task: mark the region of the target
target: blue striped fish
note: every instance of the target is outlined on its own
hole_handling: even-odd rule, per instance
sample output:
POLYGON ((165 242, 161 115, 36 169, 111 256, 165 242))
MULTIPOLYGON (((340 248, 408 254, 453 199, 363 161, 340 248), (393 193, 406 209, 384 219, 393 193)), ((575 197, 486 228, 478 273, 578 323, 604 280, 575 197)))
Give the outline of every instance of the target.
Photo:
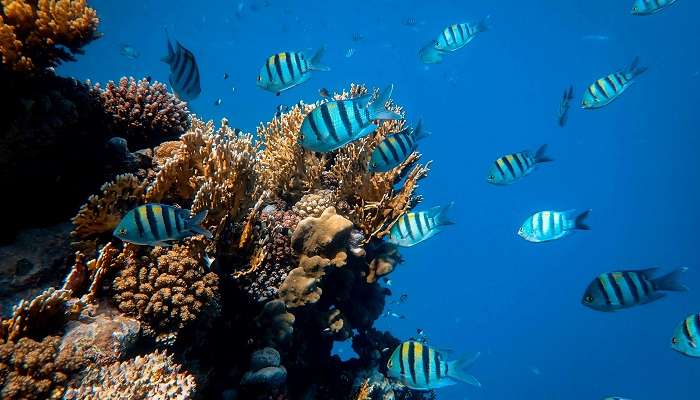
POLYGON ((165 247, 170 245, 168 241, 180 240, 195 235, 201 234, 208 238, 212 237, 211 233, 200 225, 206 217, 207 209, 192 216, 189 210, 161 204, 146 204, 129 211, 123 218, 112 234, 118 238, 126 242, 142 245, 159 246, 165 247))
POLYGON ((301 126, 300 144, 306 149, 318 152, 327 152, 335 150, 351 142, 373 133, 378 126, 372 123, 375 120, 394 120, 403 119, 401 115, 390 111, 385 108, 386 103, 390 100, 394 85, 390 85, 370 104, 371 94, 348 100, 331 101, 323 103, 307 114, 301 126))
POLYGON ((503 156, 497 159, 492 165, 488 172, 487 181, 492 184, 497 185, 507 185, 513 183, 533 171, 537 164, 554 161, 545 155, 547 144, 543 144, 534 155, 529 151, 523 151, 503 156))
POLYGON ((468 373, 467 369, 472 366, 480 354, 478 353, 472 357, 448 362, 442 352, 416 341, 407 341, 402 343, 394 350, 387 363, 387 369, 389 377, 397 380, 410 389, 419 390, 430 390, 456 384, 460 382, 480 387, 480 382, 473 376, 468 373))
POLYGON ((658 12, 675 3, 677 0, 635 0, 631 12, 633 15, 642 16, 650 15, 658 12))
POLYGON ((600 274, 588 286, 582 298, 582 304, 595 310, 609 312, 649 303, 665 296, 664 291, 688 291, 687 287, 680 282, 681 275, 688 268, 680 268, 657 278, 653 277, 659 268, 649 268, 651 269, 620 271, 600 274))
POLYGON ((442 62, 445 52, 436 49, 436 42, 432 40, 422 47, 419 51, 418 55, 421 61, 426 64, 437 64, 442 62))
POLYGON ((638 76, 645 72, 648 68, 638 67, 639 59, 637 56, 628 69, 611 74, 597 80, 588 87, 583 96, 582 105, 582 109, 593 109, 600 108, 610 103, 619 97, 624 91, 628 89, 638 76))
POLYGON ((321 47, 310 59, 305 52, 283 52, 270 56, 261 68, 260 73, 257 78, 257 86, 269 91, 274 92, 278 95, 283 91, 308 81, 312 75, 312 71, 329 71, 329 68, 320 64, 320 60, 324 52, 325 48, 321 47))
POLYGON ((684 319, 676 328, 671 341, 673 349, 685 355, 692 357, 700 357, 700 314, 693 314, 684 319))
POLYGON ((396 133, 390 134, 373 150, 369 166, 369 172, 387 172, 402 164, 417 147, 417 141, 430 135, 422 129, 422 123, 420 119, 413 130, 408 128, 396 133))
POLYGON ((478 23, 471 22, 454 24, 446 27, 438 38, 435 44, 435 49, 444 52, 450 52, 458 50, 465 46, 475 38, 479 33, 487 31, 489 28, 488 21, 489 17, 487 17, 478 23))
POLYGON ((387 242, 403 247, 411 247, 432 237, 443 230, 445 226, 455 224, 448 217, 447 213, 454 203, 453 202, 446 205, 440 206, 436 206, 426 211, 414 212, 408 212, 402 215, 392 227, 387 238, 387 242))
POLYGON ((201 92, 199 71, 196 60, 192 52, 185 48, 176 40, 174 49, 169 36, 167 42, 168 54, 161 60, 170 66, 169 82, 175 94, 180 100, 187 101, 191 101, 198 97, 201 92))
POLYGON ((589 214, 590 210, 585 211, 577 215, 575 210, 561 211, 544 211, 538 212, 527 218, 518 230, 518 235, 524 239, 531 242, 545 242, 559 239, 571 235, 576 230, 591 230, 585 223, 585 220, 589 214))

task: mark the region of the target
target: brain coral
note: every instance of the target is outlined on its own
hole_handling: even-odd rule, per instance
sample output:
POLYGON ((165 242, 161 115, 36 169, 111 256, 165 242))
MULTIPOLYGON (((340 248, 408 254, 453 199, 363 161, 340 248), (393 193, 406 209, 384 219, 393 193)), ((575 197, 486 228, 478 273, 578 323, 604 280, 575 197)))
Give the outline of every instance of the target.
POLYGON ((124 251, 115 259, 119 271, 113 282, 114 299, 120 311, 136 318, 144 324, 143 328, 145 333, 162 339, 176 335, 178 330, 184 327, 187 323, 196 319, 206 306, 215 304, 218 298, 218 276, 212 272, 206 272, 203 250, 191 239, 183 245, 176 245, 171 249, 159 247, 149 251, 132 245, 126 245, 124 251))

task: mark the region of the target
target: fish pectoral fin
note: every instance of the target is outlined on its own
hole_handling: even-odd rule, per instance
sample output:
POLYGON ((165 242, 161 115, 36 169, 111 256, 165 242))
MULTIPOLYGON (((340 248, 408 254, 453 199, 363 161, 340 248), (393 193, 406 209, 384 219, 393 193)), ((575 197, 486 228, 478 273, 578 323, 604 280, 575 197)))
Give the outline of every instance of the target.
POLYGON ((373 133, 377 128, 378 127, 374 124, 371 124, 361 130, 359 132, 357 137, 358 139, 369 135, 373 133))

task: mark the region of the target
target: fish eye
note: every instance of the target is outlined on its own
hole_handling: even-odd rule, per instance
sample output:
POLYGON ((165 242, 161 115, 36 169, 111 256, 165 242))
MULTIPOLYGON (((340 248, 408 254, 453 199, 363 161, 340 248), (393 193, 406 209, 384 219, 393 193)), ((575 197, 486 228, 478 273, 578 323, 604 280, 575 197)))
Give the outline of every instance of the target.
MULTIPOLYGON (((394 361, 390 360, 388 362, 388 367, 392 367, 393 366, 393 362, 394 361)), ((675 341, 675 338, 674 339, 675 341)))
POLYGON ((492 175, 491 175, 487 178, 490 180, 494 180, 496 178, 492 175))
POLYGON ((119 230, 119 234, 121 235, 125 235, 127 234, 127 230, 126 228, 122 228, 119 230))
POLYGON ((587 303, 592 303, 594 299, 593 298, 591 295, 587 295, 584 300, 587 303))
POLYGON ((261 78, 260 74, 257 78, 258 83, 260 80, 261 82, 261 78))
POLYGON ((672 338, 672 343, 673 345, 677 345, 679 342, 677 338, 675 337, 672 338))

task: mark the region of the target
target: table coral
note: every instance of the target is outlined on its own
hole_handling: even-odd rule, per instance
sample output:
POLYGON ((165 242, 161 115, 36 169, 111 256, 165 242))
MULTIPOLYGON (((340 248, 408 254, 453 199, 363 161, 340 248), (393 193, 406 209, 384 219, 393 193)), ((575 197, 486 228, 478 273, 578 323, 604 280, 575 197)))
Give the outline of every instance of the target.
POLYGON ((74 60, 74 54, 80 54, 84 46, 98 37, 97 28, 99 20, 94 9, 90 8, 85 0, 3 0, 0 15, 0 52, 3 64, 11 69, 19 71, 31 71, 58 65, 60 62, 74 60))
POLYGON ((194 377, 186 372, 180 372, 182 367, 174 361, 172 356, 163 352, 155 351, 155 352, 121 362, 117 362, 105 367, 91 366, 82 380, 79 387, 69 389, 64 396, 64 400, 105 400, 114 399, 144 400, 151 399, 184 400, 194 397, 196 384, 194 377))
POLYGON ((149 251, 134 245, 127 245, 122 253, 115 260, 119 271, 113 282, 113 297, 119 310, 127 315, 135 317, 144 324, 143 328, 146 334, 162 338, 174 335, 188 323, 196 319, 206 307, 215 303, 218 297, 218 276, 212 272, 206 272, 203 259, 203 249, 192 241, 180 245, 176 245, 171 249, 159 247, 149 251))
POLYGON ((153 147, 165 140, 171 140, 178 137, 188 129, 190 124, 189 112, 186 103, 181 101, 167 90, 166 85, 144 79, 137 81, 132 77, 122 77, 117 84, 110 80, 103 89, 98 83, 93 89, 100 100, 105 114, 105 124, 111 136, 119 136, 125 138, 131 147, 138 149, 146 147, 153 147))

